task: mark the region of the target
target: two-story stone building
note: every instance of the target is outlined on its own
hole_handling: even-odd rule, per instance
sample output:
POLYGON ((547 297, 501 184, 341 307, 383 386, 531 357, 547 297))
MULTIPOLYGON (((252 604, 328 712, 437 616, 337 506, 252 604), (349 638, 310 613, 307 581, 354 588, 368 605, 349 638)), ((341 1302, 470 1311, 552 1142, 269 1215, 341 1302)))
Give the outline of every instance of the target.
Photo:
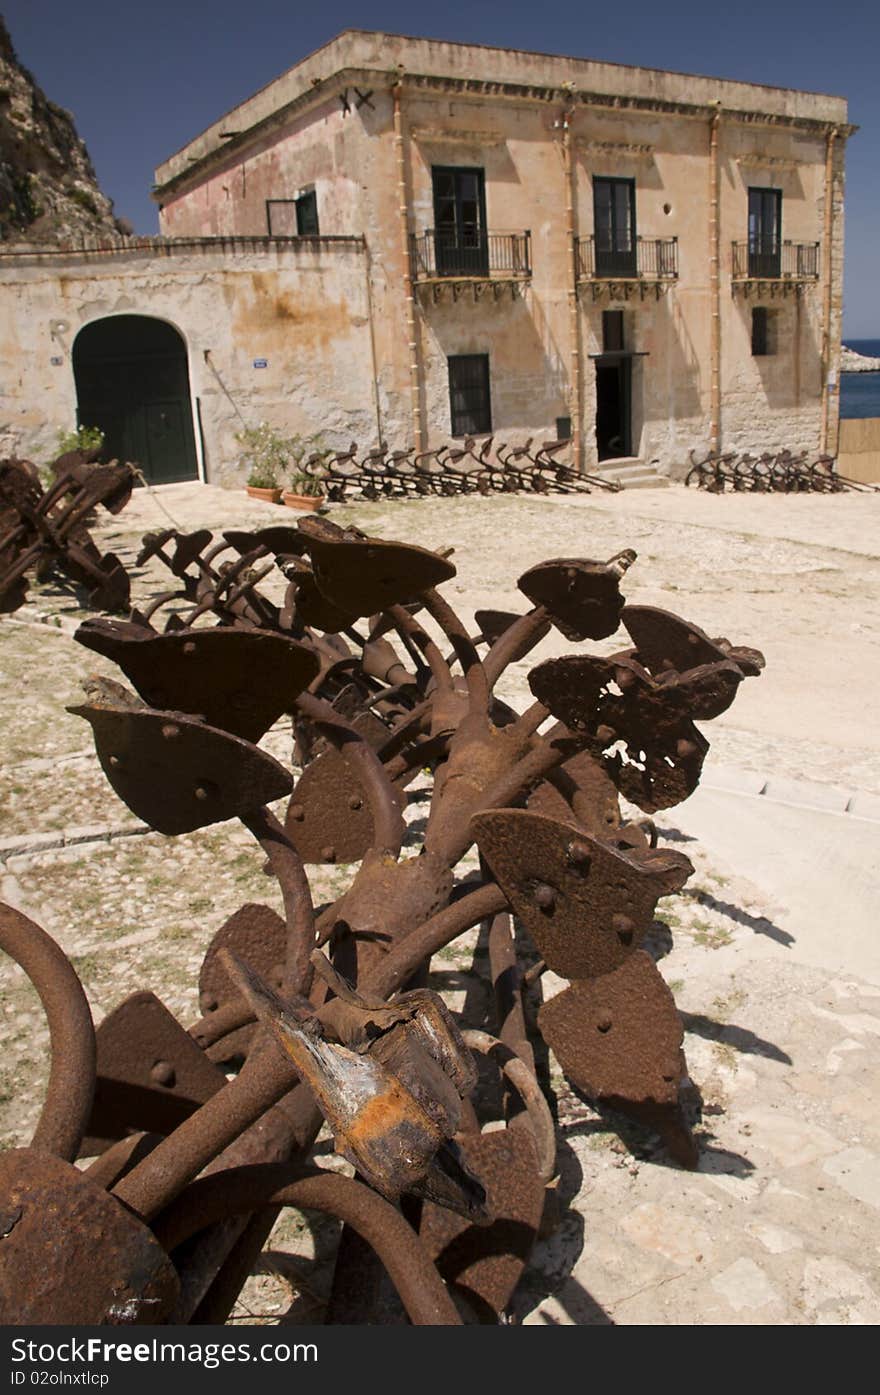
MULTIPOLYGON (((562 57, 348 30, 229 113, 162 165, 155 178, 162 236, 100 249, 0 256, 0 296, 16 285, 18 328, 0 346, 44 384, 40 407, 108 425, 121 451, 140 453, 157 477, 236 477, 235 429, 259 420, 342 444, 352 438, 428 448, 452 437, 493 432, 503 439, 570 434, 582 465, 617 457, 655 459, 668 471, 686 463, 689 447, 835 449, 843 251, 843 171, 848 112, 842 98, 562 57)), ((8 387, 0 411, 9 426, 8 387)))

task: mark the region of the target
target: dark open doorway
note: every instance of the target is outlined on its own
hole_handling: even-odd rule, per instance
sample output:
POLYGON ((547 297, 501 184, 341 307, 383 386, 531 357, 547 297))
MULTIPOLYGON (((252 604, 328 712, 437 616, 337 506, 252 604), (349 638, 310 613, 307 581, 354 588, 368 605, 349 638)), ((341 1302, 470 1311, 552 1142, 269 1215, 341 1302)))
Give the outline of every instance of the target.
POLYGON ((186 349, 180 334, 167 322, 146 316, 125 315, 96 320, 78 333, 72 353, 80 425, 98 426, 105 432, 105 459, 117 458, 138 463, 149 483, 168 483, 198 478, 186 349))
POLYGON ((596 361, 596 436, 598 457, 599 461, 631 455, 631 409, 632 361, 629 355, 602 357, 596 361))

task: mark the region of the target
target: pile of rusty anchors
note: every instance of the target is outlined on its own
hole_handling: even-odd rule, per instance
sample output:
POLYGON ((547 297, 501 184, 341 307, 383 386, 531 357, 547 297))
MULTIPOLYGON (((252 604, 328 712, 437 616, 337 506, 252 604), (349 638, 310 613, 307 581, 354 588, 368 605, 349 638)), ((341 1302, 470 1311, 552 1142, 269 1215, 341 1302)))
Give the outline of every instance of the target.
POLYGON ((391 450, 384 441, 360 457, 357 442, 352 442, 348 450, 335 455, 312 456, 306 467, 322 481, 330 502, 344 502, 349 490, 357 490, 360 497, 371 499, 441 495, 508 493, 590 493, 593 487, 618 493, 620 484, 597 475, 583 473, 558 458, 571 447, 570 439, 547 440, 533 448, 533 437, 520 444, 503 443, 490 436, 479 442, 471 436, 416 454, 414 447, 391 450))
POLYGON ((644 1123, 683 1166, 695 1166, 698 1151, 680 1093, 686 1080, 682 1025, 669 990, 642 944, 659 898, 680 890, 693 868, 684 855, 652 846, 651 825, 622 821, 618 792, 648 813, 675 805, 696 787, 708 744, 693 722, 718 716, 764 663, 757 651, 731 645, 660 609, 624 605, 619 583, 636 556, 627 550, 605 563, 559 558, 532 567, 518 583, 532 607, 521 615, 496 616, 485 654, 437 588, 456 574, 448 556, 311 521, 298 528, 302 596, 423 652, 433 683, 378 747, 318 691, 323 661, 292 596, 290 633, 249 624, 203 624, 161 634, 140 622, 86 621, 77 637, 116 662, 136 691, 110 679, 89 680, 86 702, 72 709, 91 723, 99 761, 113 789, 135 815, 169 837, 238 817, 258 842, 280 889, 283 916, 261 904, 240 907, 212 937, 198 979, 203 1017, 186 1031, 150 991, 135 993, 93 1029, 84 993, 68 960, 38 927, 10 907, 0 913, 0 942, 35 983, 49 1020, 53 1059, 44 1109, 31 1146, 2 1158, 4 1204, 0 1304, 9 1322, 224 1322, 283 1205, 324 1209, 344 1220, 326 1321, 391 1322, 402 1309, 414 1323, 494 1322, 508 1308, 540 1227, 549 1225, 556 1141, 532 1046, 539 1031, 576 1089, 644 1123), (424 983, 432 956, 477 924, 486 933, 497 1020, 467 1030, 424 983), (610 637, 622 620, 633 644, 607 657, 581 654, 540 663, 528 678, 536 700, 520 715, 492 696, 508 664, 522 660, 551 626, 575 642, 610 637), (284 711, 311 724, 322 746, 298 779, 256 744, 284 711), (484 1131, 474 1098, 475 1053, 485 1054, 503 1078, 506 1128, 484 1131), (421 853, 403 856, 405 786, 428 767, 434 775, 421 853), (304 864, 359 860, 349 890, 316 913, 304 864), (524 984, 538 984, 545 968, 571 981, 531 1022, 524 984), (319 1170, 310 1151, 325 1123, 355 1177, 319 1170), (456 867, 475 843, 481 868, 456 880, 456 867), (531 968, 512 932, 511 911, 531 944, 531 968), (290 795, 283 826, 266 806, 290 795))
POLYGON ((121 562, 113 553, 100 554, 86 527, 87 516, 99 505, 115 515, 128 503, 135 478, 134 468, 126 463, 95 464, 77 450, 59 457, 53 464, 54 482, 44 490, 37 468, 28 461, 13 459, 0 460, 0 613, 15 611, 26 601, 28 589, 27 573, 33 569, 42 578, 54 567, 85 588, 90 605, 106 611, 125 611, 129 604, 129 578, 121 562))

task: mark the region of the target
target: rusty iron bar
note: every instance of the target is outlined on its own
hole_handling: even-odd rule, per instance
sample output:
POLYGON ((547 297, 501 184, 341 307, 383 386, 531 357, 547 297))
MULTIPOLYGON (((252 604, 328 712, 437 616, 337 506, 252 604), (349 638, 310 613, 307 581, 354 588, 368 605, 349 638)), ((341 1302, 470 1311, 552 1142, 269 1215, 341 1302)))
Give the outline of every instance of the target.
POLYGON ((491 1034, 474 1029, 466 1029, 462 1035, 467 1046, 481 1054, 495 1056, 505 1077, 519 1094, 525 1108, 537 1150, 541 1177, 546 1183, 554 1176, 556 1161, 556 1138, 554 1121, 533 1069, 523 1057, 491 1034))
POLYGON ((452 608, 433 587, 421 594, 426 609, 443 631, 449 640, 462 667, 468 687, 470 708, 473 712, 486 710, 489 698, 489 687, 479 654, 464 625, 452 608))
POLYGON ((509 914, 502 913, 493 917, 489 925, 488 940, 490 971, 495 996, 496 1012, 499 1024, 498 1036, 502 1042, 524 1060, 533 1072, 535 1067, 534 1051, 528 1039, 522 998, 523 976, 518 963, 509 914))
POLYGON ((48 1024, 50 1036, 51 1066, 43 1105, 31 1146, 49 1151, 68 1162, 75 1160, 86 1131, 95 1091, 96 1057, 95 1037, 91 1014, 84 991, 70 962, 52 938, 26 916, 7 905, 0 903, 0 948, 20 966, 38 993, 48 1024))
POLYGON ((312 972, 310 958, 314 946, 315 924, 310 885, 301 859, 277 818, 263 806, 243 812, 240 817, 264 850, 280 887, 287 923, 287 945, 285 971, 285 987, 289 993, 307 994, 311 985, 312 972))
POLYGON ((148 1222, 174 1199, 217 1156, 298 1084, 298 1076, 292 1064, 267 1042, 262 1052, 252 1052, 242 1072, 178 1127, 114 1186, 113 1192, 124 1205, 148 1222))
POLYGON ((323 1211, 342 1219, 364 1237, 381 1259, 398 1290, 414 1325, 460 1325, 459 1315, 413 1230, 394 1207, 361 1182, 334 1173, 315 1173, 305 1178, 289 1167, 265 1165, 231 1170, 194 1182, 156 1222, 155 1234, 169 1252, 203 1228, 234 1213, 251 1213, 262 1207, 292 1206, 323 1211))

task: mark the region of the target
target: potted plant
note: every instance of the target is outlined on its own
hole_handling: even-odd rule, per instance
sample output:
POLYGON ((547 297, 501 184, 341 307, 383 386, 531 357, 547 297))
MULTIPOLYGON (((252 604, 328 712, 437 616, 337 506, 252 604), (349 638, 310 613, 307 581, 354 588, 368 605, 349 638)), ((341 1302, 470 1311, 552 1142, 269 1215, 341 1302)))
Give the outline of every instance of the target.
POLYGON ((289 486, 283 494, 283 502, 287 507, 306 510, 317 510, 324 501, 325 495, 323 479, 321 475, 307 466, 293 472, 289 479, 289 486))
POLYGON ((276 471, 270 466, 263 464, 253 466, 247 479, 246 490, 249 497, 276 504, 281 501, 282 491, 278 484, 276 471))
POLYGON ((319 446, 320 436, 305 438, 294 436, 288 442, 290 458, 293 464, 289 477, 289 487, 284 491, 283 499, 286 506, 304 510, 318 510, 325 496, 322 467, 324 459, 330 453, 326 450, 314 450, 304 462, 305 453, 309 446, 319 446))
POLYGON ((248 496, 276 504, 280 502, 282 491, 278 483, 279 475, 287 466, 289 459, 289 441, 262 421, 257 427, 244 429, 236 434, 235 440, 242 446, 242 461, 248 470, 246 487, 248 496))

